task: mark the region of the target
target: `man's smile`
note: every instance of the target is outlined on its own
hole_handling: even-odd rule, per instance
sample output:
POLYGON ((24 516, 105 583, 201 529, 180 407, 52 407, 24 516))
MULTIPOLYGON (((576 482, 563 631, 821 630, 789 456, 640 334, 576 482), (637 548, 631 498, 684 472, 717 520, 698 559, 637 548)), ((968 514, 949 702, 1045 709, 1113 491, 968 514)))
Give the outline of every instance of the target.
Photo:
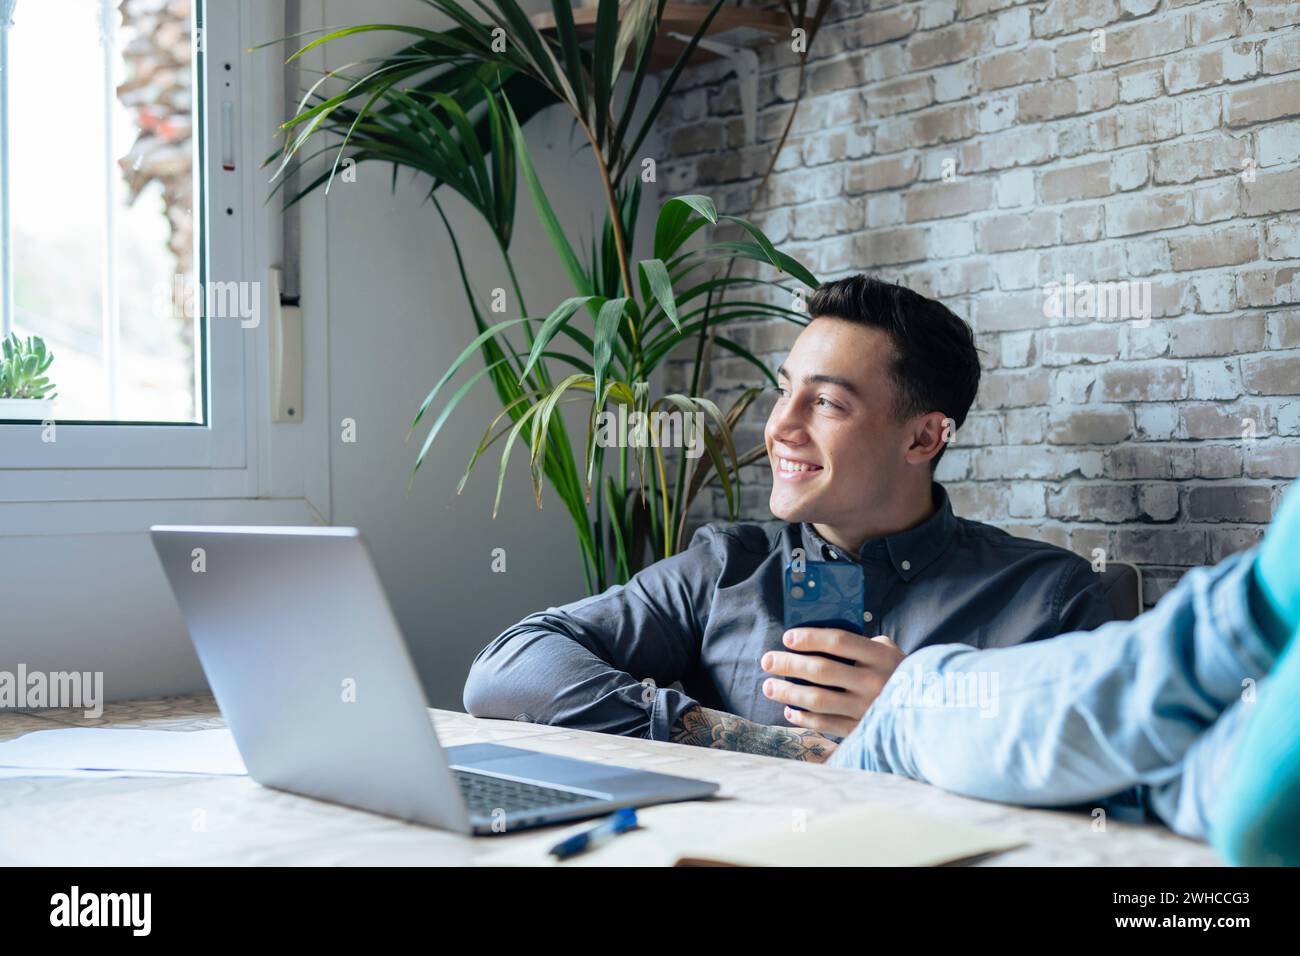
POLYGON ((804 460, 789 458, 779 455, 775 455, 776 465, 773 473, 780 479, 788 481, 796 481, 807 480, 823 470, 823 466, 804 460))

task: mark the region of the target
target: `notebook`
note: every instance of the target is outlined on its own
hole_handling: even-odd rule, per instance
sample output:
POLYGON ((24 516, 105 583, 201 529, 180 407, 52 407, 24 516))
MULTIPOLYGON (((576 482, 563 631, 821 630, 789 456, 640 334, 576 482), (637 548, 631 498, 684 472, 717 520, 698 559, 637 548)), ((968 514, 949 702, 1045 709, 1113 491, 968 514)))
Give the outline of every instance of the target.
POLYGON ((785 826, 760 830, 752 835, 728 840, 680 855, 674 866, 935 866, 969 861, 1022 846, 1024 841, 983 828, 868 804, 837 812, 811 815, 805 820, 795 814, 785 826))

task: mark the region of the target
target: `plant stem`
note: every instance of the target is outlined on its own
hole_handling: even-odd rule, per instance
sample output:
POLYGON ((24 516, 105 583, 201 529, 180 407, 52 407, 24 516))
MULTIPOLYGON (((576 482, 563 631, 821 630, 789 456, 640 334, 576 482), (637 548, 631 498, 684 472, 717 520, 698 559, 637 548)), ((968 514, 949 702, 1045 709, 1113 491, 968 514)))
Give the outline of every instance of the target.
MULTIPOLYGON (((635 299, 631 276, 628 249, 619 206, 610 173, 595 137, 585 122, 580 119, 579 123, 591 144, 609 209, 619 263, 620 272, 624 293, 630 299, 635 299)), ((634 352, 638 355, 638 366, 640 348, 636 326, 629 316, 629 324, 634 352)))

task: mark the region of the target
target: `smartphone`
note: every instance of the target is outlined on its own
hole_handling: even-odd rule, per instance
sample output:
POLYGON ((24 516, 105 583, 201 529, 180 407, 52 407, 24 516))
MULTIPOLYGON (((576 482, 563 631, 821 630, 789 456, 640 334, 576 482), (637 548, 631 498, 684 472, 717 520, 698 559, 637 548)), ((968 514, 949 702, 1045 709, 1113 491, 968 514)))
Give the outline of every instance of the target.
MULTIPOLYGON (((784 574, 784 626, 786 630, 798 627, 817 627, 836 628, 864 635, 863 618, 865 607, 865 582, 863 568, 851 562, 826 562, 804 561, 798 570, 793 562, 786 566, 784 574)), ((790 651, 794 653, 813 654, 851 665, 851 660, 822 652, 790 651)), ((803 685, 822 686, 803 679, 786 677, 790 682, 803 685)), ((786 705, 797 710, 803 709, 792 705, 786 705)))

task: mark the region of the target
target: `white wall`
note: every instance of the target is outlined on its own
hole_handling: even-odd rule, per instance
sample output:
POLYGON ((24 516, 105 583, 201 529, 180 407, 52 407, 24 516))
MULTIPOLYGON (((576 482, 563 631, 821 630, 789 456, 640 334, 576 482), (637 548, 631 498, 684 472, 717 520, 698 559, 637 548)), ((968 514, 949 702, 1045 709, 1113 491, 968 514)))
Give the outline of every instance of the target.
MULTIPOLYGON (((498 520, 490 520, 496 461, 486 456, 463 496, 453 493, 470 452, 498 407, 491 387, 483 382, 448 425, 409 494, 406 486, 423 431, 405 442, 412 413, 446 365, 473 338, 473 326, 445 230, 433 206, 422 201, 428 182, 401 175, 396 193, 390 193, 389 167, 362 165, 355 183, 337 184, 328 197, 317 195, 305 203, 303 274, 305 320, 310 326, 328 319, 331 523, 358 526, 367 540, 433 705, 459 709, 464 675, 475 652, 505 627, 532 610, 582 597, 585 589, 574 532, 558 500, 549 495, 540 513, 534 506, 523 455, 511 468, 498 520), (344 417, 356 420, 357 443, 341 443, 339 424, 344 417), (492 548, 506 549, 507 573, 490 572, 492 548), (313 286, 325 291, 327 316, 305 295, 313 286)), ((164 516, 141 521, 138 530, 109 535, 0 536, 0 670, 22 661, 31 670, 103 670, 110 699, 180 693, 202 688, 202 676, 144 529, 164 516)), ((593 159, 564 111, 556 108, 527 126, 529 148, 558 213, 584 248, 603 207, 593 159)), ((572 291, 545 240, 521 180, 513 255, 532 313, 546 312, 572 291)), ((481 293, 510 283, 493 239, 469 207, 445 189, 440 195, 481 293)), ((406 22, 436 25, 428 8, 408 0, 356 4, 326 0, 324 23, 406 22)), ((652 187, 643 194, 640 248, 647 255, 657 200, 652 187)), ((393 40, 365 35, 349 49, 347 59, 391 48, 393 40)), ((303 428, 324 412, 308 406, 303 428)), ((320 369, 308 367, 308 393, 320 369)))
POLYGON ((0 670, 14 672, 21 662, 30 672, 75 671, 104 672, 104 696, 114 699, 192 692, 204 687, 201 670, 146 533, 83 535, 0 535, 0 639, 0 670))

